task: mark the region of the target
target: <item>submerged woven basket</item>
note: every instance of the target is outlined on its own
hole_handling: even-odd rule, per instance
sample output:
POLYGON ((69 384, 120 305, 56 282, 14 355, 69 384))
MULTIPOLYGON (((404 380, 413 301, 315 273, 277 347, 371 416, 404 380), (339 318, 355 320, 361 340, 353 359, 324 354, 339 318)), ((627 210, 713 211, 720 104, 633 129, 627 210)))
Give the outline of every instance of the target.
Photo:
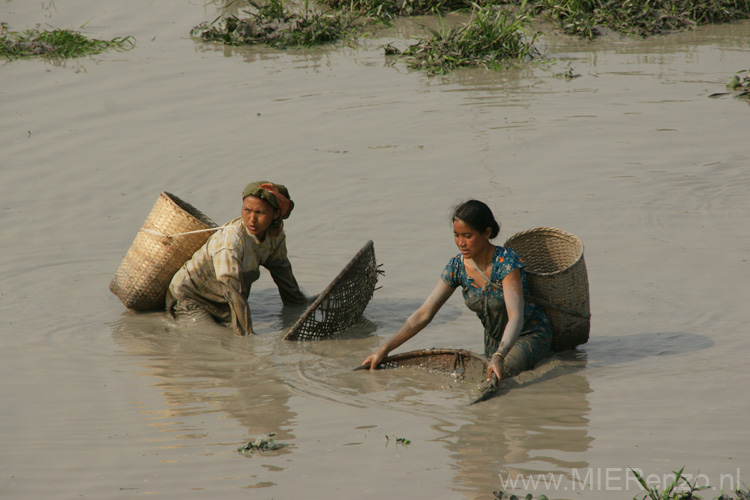
MULTIPOLYGON (((486 380, 487 362, 485 358, 470 351, 461 349, 436 348, 411 351, 392 355, 383 359, 376 369, 413 368, 417 368, 429 371, 453 375, 463 382, 479 384, 486 380)), ((361 366, 356 369, 369 369, 369 366, 361 366)))
POLYGON ((355 323, 360 319, 374 292, 378 274, 382 273, 376 263, 373 242, 369 240, 330 284, 317 298, 290 329, 284 338, 288 340, 317 340, 340 333, 355 323))
POLYGON ((517 233, 506 241, 505 246, 516 251, 523 259, 529 285, 530 299, 542 308, 552 323, 553 329, 552 350, 560 352, 588 342, 590 326, 589 287, 582 242, 574 235, 556 228, 539 227, 517 233))
POLYGON ((117 295, 126 307, 138 311, 151 311, 164 309, 166 292, 174 274, 208 239, 212 232, 206 231, 190 234, 181 234, 186 232, 202 230, 217 227, 207 216, 188 203, 167 192, 162 192, 115 274, 108 288, 117 295))

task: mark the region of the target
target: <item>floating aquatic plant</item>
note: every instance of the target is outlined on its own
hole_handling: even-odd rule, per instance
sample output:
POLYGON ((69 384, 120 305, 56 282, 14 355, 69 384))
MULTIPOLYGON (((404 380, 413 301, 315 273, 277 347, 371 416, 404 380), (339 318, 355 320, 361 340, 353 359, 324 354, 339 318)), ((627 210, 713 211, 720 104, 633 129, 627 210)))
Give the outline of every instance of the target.
POLYGON ((445 74, 460 67, 478 66, 497 70, 513 60, 524 60, 536 57, 540 54, 534 46, 536 34, 529 36, 526 28, 530 20, 523 8, 513 12, 491 6, 480 6, 474 3, 471 18, 464 24, 447 29, 444 19, 440 18, 440 25, 437 29, 429 28, 432 35, 431 39, 421 39, 416 43, 401 51, 390 45, 385 47, 386 54, 403 57, 411 68, 424 70, 434 74, 445 74))
POLYGON ((135 46, 135 39, 130 36, 116 38, 109 40, 90 39, 79 32, 65 29, 56 29, 48 31, 42 31, 38 27, 21 32, 9 31, 7 23, 0 23, 0 55, 10 60, 36 57, 48 59, 65 59, 98 54, 109 49, 128 49, 135 46))
POLYGON ((750 103, 750 70, 743 70, 738 72, 727 82, 726 87, 730 92, 719 92, 709 95, 710 98, 717 98, 731 95, 738 98, 743 99, 750 103))
POLYGON ((272 450, 276 450, 282 447, 273 437, 276 433, 268 433, 265 435, 257 438, 253 441, 250 441, 236 450, 241 453, 254 452, 262 452, 272 450))
POLYGON ((735 74, 726 85, 728 89, 739 93, 737 97, 745 97, 747 98, 750 93, 750 70, 743 70, 735 74))
MULTIPOLYGON (((493 494, 496 500, 521 500, 516 495, 512 494, 509 496, 502 491, 494 491, 493 494)), ((533 494, 527 494, 524 498, 524 500, 533 500, 533 494)), ((539 500, 548 500, 548 497, 543 494, 536 498, 539 500)))
POLYGON ((299 14, 288 10, 285 6, 283 0, 270 0, 266 4, 260 5, 250 2, 255 10, 244 11, 250 17, 240 18, 233 16, 220 17, 209 23, 203 23, 193 28, 190 35, 201 40, 218 42, 228 45, 240 45, 265 44, 278 48, 311 46, 355 37, 358 32, 356 17, 348 13, 332 12, 311 12, 306 3, 304 14, 299 14))
POLYGON ((386 441, 390 442, 391 437, 393 437, 394 441, 398 444, 404 445, 408 445, 412 442, 410 440, 402 437, 391 436, 385 435, 386 441))
POLYGON ((683 474, 684 465, 680 470, 674 473, 674 478, 672 482, 665 490, 661 491, 654 487, 649 486, 645 479, 636 470, 631 469, 640 484, 646 492, 642 500, 648 499, 655 500, 681 500, 700 499, 700 497, 695 496, 694 493, 708 488, 708 485, 702 486, 697 486, 689 481, 683 474))

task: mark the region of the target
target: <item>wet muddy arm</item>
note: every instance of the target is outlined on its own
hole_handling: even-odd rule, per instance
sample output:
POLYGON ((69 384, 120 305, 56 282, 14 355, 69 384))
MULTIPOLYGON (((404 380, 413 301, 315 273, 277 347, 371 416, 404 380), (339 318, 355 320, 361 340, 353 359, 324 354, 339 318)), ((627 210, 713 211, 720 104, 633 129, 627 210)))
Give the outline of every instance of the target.
POLYGON ((520 270, 516 269, 510 273, 503 279, 502 283, 506 309, 508 314, 508 321, 506 325, 500 342, 497 351, 491 356, 487 374, 489 379, 493 373, 497 376, 498 382, 500 379, 505 357, 516 342, 522 329, 524 318, 524 301, 521 275, 520 270))
POLYGON ((370 369, 376 369, 377 365, 392 351, 413 337, 429 324, 437 312, 453 293, 455 289, 449 286, 441 280, 425 301, 406 321, 393 337, 392 337, 376 351, 365 359, 362 365, 370 363, 370 369))
POLYGON ((281 299, 284 304, 302 304, 306 303, 306 298, 301 291, 299 286, 293 273, 290 261, 286 258, 281 261, 271 262, 267 263, 265 267, 269 270, 274 281, 278 288, 281 299))
POLYGON ((301 291, 293 272, 291 263, 288 258, 288 254, 286 244, 286 235, 282 231, 277 236, 280 240, 278 245, 273 253, 263 265, 271 274, 273 280, 277 286, 282 302, 286 305, 303 304, 308 301, 301 291))
POLYGON ((243 283, 240 278, 241 272, 241 257, 238 251, 242 248, 237 242, 230 240, 222 243, 213 253, 212 262, 217 281, 224 299, 229 306, 231 313, 231 323, 235 333, 242 336, 253 333, 250 310, 247 300, 249 289, 243 289, 243 283))
POLYGON ((227 282, 219 282, 225 299, 229 305, 231 312, 231 322, 235 334, 242 336, 255 333, 252 328, 252 323, 250 309, 247 301, 237 289, 227 282))

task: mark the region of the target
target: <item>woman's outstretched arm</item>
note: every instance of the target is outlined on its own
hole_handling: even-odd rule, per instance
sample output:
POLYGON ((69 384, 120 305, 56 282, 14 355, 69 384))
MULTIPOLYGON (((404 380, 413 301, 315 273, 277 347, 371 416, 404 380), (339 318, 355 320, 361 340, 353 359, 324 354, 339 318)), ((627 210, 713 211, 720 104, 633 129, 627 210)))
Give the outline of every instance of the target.
POLYGON ((392 337, 373 353, 366 358, 362 364, 365 365, 369 363, 371 370, 375 370, 378 365, 390 352, 398 347, 414 336, 431 322, 437 312, 453 293, 455 289, 449 286, 440 280, 437 285, 425 301, 406 321, 393 337, 392 337))
POLYGON ((524 303, 522 280, 520 270, 517 269, 506 275, 502 282, 503 292, 506 308, 508 315, 508 321, 506 325, 500 342, 497 351, 491 355, 487 373, 487 378, 489 381, 493 373, 497 376, 498 383, 502 377, 501 373, 505 357, 513 346, 520 335, 524 321, 524 303))

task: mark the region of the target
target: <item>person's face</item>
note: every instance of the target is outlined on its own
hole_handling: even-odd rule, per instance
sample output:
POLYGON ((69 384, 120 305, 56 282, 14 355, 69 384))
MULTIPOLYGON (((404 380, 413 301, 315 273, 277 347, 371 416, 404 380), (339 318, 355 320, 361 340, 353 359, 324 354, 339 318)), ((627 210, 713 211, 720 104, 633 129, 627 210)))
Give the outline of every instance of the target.
POLYGON ((249 232, 262 240, 265 236, 266 232, 271 225, 277 215, 277 211, 266 201, 254 196, 248 196, 243 200, 242 213, 243 223, 249 232))
POLYGON ((490 227, 486 229, 485 233, 480 233, 461 220, 454 220, 453 224, 454 232, 454 239, 456 244, 464 258, 470 259, 480 255, 485 251, 489 242, 489 238, 491 231, 490 227))

